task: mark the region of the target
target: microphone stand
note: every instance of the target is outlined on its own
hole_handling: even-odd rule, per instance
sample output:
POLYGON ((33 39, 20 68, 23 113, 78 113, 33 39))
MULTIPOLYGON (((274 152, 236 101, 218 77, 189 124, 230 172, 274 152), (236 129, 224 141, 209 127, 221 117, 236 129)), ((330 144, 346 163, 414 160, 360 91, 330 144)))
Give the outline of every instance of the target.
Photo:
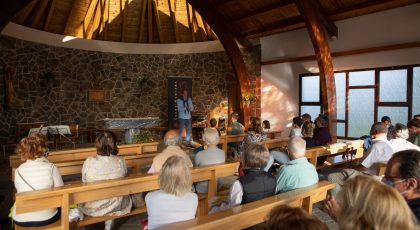
POLYGON ((58 128, 56 126, 56 130, 59 135, 63 137, 68 141, 72 143, 73 147, 74 150, 75 148, 75 142, 74 142, 69 138, 60 132, 58 128))

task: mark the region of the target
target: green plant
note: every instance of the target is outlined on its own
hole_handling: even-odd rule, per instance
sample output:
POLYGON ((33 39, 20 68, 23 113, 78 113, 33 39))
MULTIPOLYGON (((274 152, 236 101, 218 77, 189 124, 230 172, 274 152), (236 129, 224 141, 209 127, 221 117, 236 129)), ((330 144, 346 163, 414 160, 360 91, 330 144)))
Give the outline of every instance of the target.
POLYGON ((132 138, 132 143, 136 143, 137 144, 153 142, 154 141, 153 136, 150 131, 141 130, 140 131, 134 134, 132 138))
POLYGON ((243 101, 247 102, 250 101, 255 101, 256 99, 256 98, 253 92, 247 91, 242 93, 242 97, 243 101))

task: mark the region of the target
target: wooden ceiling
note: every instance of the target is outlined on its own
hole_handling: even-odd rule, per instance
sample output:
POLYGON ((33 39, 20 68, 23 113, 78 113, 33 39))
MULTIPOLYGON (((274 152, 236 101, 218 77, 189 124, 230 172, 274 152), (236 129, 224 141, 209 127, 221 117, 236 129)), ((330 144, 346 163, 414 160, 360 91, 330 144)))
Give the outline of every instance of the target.
MULTIPOLYGON (((16 15, 12 22, 33 28, 59 34, 89 39, 123 42, 142 43, 176 43, 210 41, 218 38, 211 28, 186 0, 33 0, 16 15)), ((302 18, 293 0, 201 0, 207 1, 213 6, 210 10, 216 11, 213 17, 221 17, 237 39, 241 40, 260 37, 301 28, 305 26, 302 18)), ((320 13, 330 20, 334 21, 390 9, 420 2, 419 0, 320 0, 320 13)))

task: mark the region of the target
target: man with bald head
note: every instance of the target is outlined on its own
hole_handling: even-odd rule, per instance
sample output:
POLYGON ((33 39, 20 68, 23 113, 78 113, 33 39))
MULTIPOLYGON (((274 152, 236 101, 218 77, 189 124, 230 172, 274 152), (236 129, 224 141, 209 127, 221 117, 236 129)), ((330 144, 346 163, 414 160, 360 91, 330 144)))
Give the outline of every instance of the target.
POLYGON ((288 150, 290 161, 283 166, 277 175, 276 193, 286 192, 292 190, 312 185, 317 183, 319 179, 316 169, 314 165, 310 164, 305 156, 306 148, 306 141, 299 136, 295 136, 290 139, 288 143, 288 150))
POLYGON ((194 167, 191 160, 185 151, 180 148, 178 144, 179 142, 179 138, 178 131, 176 130, 171 130, 166 133, 164 138, 164 142, 167 147, 160 153, 155 157, 154 157, 152 165, 148 172, 149 173, 156 173, 160 172, 161 169, 166 160, 170 157, 175 155, 179 156, 184 157, 186 161, 190 167, 194 167))

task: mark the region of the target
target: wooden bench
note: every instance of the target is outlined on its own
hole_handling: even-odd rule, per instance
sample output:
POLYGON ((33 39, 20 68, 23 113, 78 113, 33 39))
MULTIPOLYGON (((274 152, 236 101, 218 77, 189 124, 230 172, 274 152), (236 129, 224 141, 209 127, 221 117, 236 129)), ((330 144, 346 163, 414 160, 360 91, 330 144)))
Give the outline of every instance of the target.
MULTIPOLYGON (((50 152, 48 156, 48 160, 53 163, 72 161, 83 160, 91 156, 96 156, 97 151, 93 146, 89 148, 84 148, 65 150, 58 151, 54 151, 50 152)), ((158 142, 150 142, 152 143, 136 144, 127 144, 118 146, 119 150, 118 155, 122 156, 127 155, 140 154, 157 152, 157 148, 158 142)), ((14 155, 9 156, 10 164, 10 168, 17 168, 22 162, 20 156, 14 155)))
POLYGON ((306 156, 309 160, 310 163, 316 166, 317 162, 317 158, 324 156, 333 156, 345 153, 347 153, 355 151, 354 159, 358 159, 362 157, 363 155, 363 142, 362 140, 354 141, 348 143, 330 144, 332 145, 314 147, 312 148, 307 148, 306 152, 306 156))
POLYGON ((277 148, 283 148, 287 147, 289 139, 290 138, 276 138, 272 139, 268 139, 264 141, 260 142, 265 144, 269 150, 271 150, 277 148))
MULTIPOLYGON (((78 204, 91 201, 125 195, 151 191, 159 189, 158 178, 158 174, 134 174, 125 178, 112 180, 89 183, 75 182, 66 184, 61 187, 21 193, 16 193, 16 212, 17 214, 61 207, 61 219, 55 223, 38 228, 29 228, 32 229, 69 229, 69 204, 78 204)), ((235 175, 239 164, 237 161, 232 163, 220 164, 194 168, 192 170, 192 178, 193 182, 209 181, 207 198, 202 202, 200 202, 198 214, 203 213, 207 213, 208 209, 207 204, 208 200, 216 195, 217 183, 217 178, 235 175)), ((84 220, 73 223, 76 227, 79 227, 108 220, 142 213, 146 212, 146 207, 140 207, 132 210, 129 214, 122 216, 114 216, 92 217, 86 216, 84 220)), ((17 229, 26 229, 19 226, 17 229)))
POLYGON ((248 134, 238 134, 236 135, 224 135, 220 136, 220 140, 219 144, 222 144, 222 149, 226 154, 228 150, 228 143, 233 142, 242 142, 247 135, 248 134))
MULTIPOLYGON (((145 153, 147 154, 133 155, 123 155, 124 158, 128 169, 131 169, 131 172, 136 173, 140 172, 143 167, 149 166, 153 163, 153 158, 158 154, 156 153, 145 153)), ((81 174, 83 165, 84 164, 84 160, 75 160, 77 161, 58 162, 53 164, 58 168, 61 176, 65 176, 81 174)), ((16 168, 12 168, 11 179, 13 182, 15 173, 16 168)))
POLYGON ((320 181, 318 184, 311 186, 283 193, 257 201, 212 214, 204 216, 200 216, 194 219, 168 225, 161 228, 166 230, 189 229, 205 230, 212 229, 244 229, 258 224, 264 222, 271 209, 279 205, 289 205, 295 207, 302 207, 311 214, 313 204, 323 200, 326 198, 327 191, 335 187, 335 184, 325 181, 320 181))
POLYGON ((267 138, 271 139, 280 138, 281 138, 281 135, 282 131, 268 131, 270 132, 266 132, 267 138))

